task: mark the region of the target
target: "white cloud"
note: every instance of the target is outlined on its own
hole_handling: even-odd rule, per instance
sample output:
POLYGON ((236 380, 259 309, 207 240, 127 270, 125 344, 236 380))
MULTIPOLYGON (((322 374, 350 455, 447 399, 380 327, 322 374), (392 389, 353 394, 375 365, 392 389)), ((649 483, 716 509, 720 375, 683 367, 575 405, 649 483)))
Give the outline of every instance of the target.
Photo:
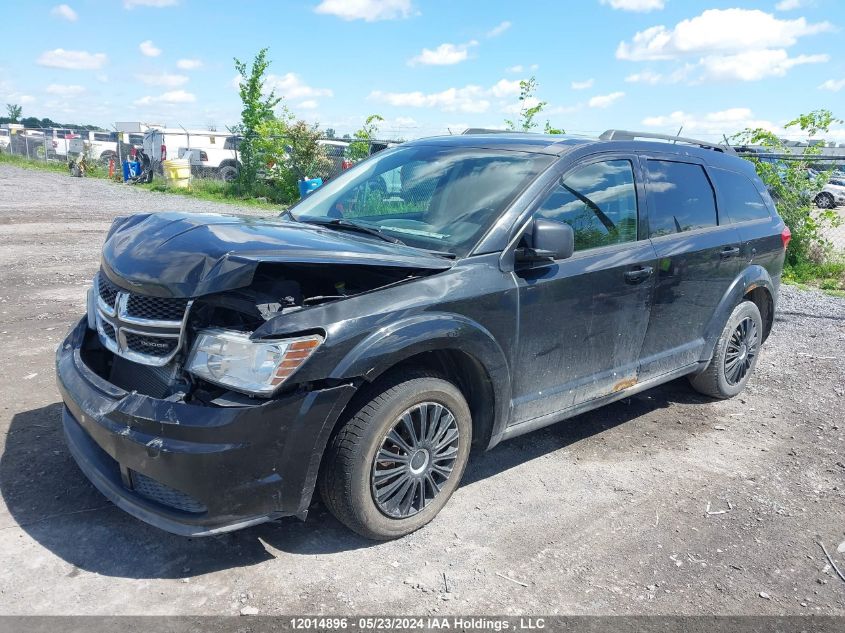
POLYGON ((16 94, 9 97, 11 101, 19 105, 25 105, 33 103, 37 100, 32 95, 20 94, 16 94))
POLYGON ((156 47, 152 41, 153 40, 146 40, 140 43, 138 48, 143 55, 149 57, 157 57, 161 55, 162 51, 161 49, 156 47))
POLYGON ((370 93, 369 98, 373 100, 383 102, 398 107, 433 108, 448 112, 456 111, 474 113, 481 113, 487 111, 490 106, 489 95, 482 87, 474 85, 468 85, 461 88, 449 88, 440 92, 430 93, 425 93, 418 91, 403 93, 397 93, 374 91, 370 93))
POLYGON ((181 59, 177 61, 177 67, 182 70, 193 70, 201 68, 203 66, 203 62, 199 59, 191 59, 187 58, 185 59, 181 59))
POLYGON ((495 27, 487 32, 486 35, 489 39, 490 38, 496 37, 502 34, 509 29, 512 25, 510 21, 503 21, 495 27))
POLYGON ((298 108, 312 110, 318 108, 319 104, 318 100, 306 100, 302 102, 295 105, 298 108))
POLYGON ((625 79, 626 82, 631 83, 643 83, 651 85, 654 85, 660 82, 663 77, 660 73, 656 73, 649 70, 645 70, 641 72, 628 75, 625 79))
POLYGON ((729 137, 736 132, 748 127, 753 128, 760 127, 780 134, 784 131, 773 122, 755 117, 751 109, 743 107, 735 107, 719 111, 702 114, 692 114, 681 111, 676 111, 666 115, 647 117, 642 122, 643 126, 655 128, 661 128, 674 133, 683 125, 683 135, 689 135, 713 136, 720 140, 723 134, 729 137))
POLYGON ((834 80, 830 78, 817 87, 820 89, 834 92, 838 92, 845 88, 845 79, 834 80))
POLYGON ((506 67, 505 72, 510 73, 520 73, 524 72, 525 69, 523 65, 518 64, 507 68, 506 67))
POLYGON ((443 43, 433 50, 424 48, 420 54, 408 60, 408 65, 453 65, 466 60, 469 56, 469 49, 477 45, 477 41, 473 40, 464 44, 459 44, 443 43))
POLYGON ((571 82, 571 88, 574 90, 583 90, 591 88, 594 84, 594 80, 595 79, 591 78, 583 81, 575 81, 571 82))
POLYGON ((321 14, 333 15, 345 20, 356 20, 360 19, 368 22, 406 18, 414 13, 411 0, 323 0, 315 7, 314 11, 321 14))
POLYGON ((829 31, 834 28, 829 22, 809 23, 803 17, 793 20, 782 20, 762 11, 733 8, 706 10, 699 16, 681 21, 671 30, 661 24, 636 33, 631 42, 620 42, 616 52, 616 58, 635 61, 675 59, 683 55, 746 51, 770 48, 782 48, 794 45, 800 37, 829 31))
MULTIPOLYGON (((312 99, 316 97, 333 97, 333 90, 325 88, 316 88, 306 84, 298 74, 290 72, 283 75, 268 75, 264 85, 267 91, 273 90, 276 94, 289 100, 306 99, 312 99)), ((236 77, 234 81, 236 86, 240 83, 240 77, 236 77)))
POLYGON ((807 0, 782 0, 775 5, 775 9, 779 11, 788 11, 793 10, 807 6, 811 3, 807 0))
POLYGON ((625 92, 618 91, 605 95, 600 95, 590 98, 588 102, 588 106, 594 108, 606 108, 612 105, 621 98, 625 96, 625 92))
MULTIPOLYGON (((378 91, 371 92, 368 98, 372 100, 381 102, 397 107, 429 108, 449 112, 483 113, 490 109, 492 99, 501 99, 518 96, 520 89, 520 80, 513 80, 502 79, 488 88, 472 84, 457 88, 450 88, 438 92, 426 93, 419 91, 401 93, 378 91)), ((507 111, 507 106, 501 110, 507 111)))
POLYGON ((42 53, 37 60, 37 64, 48 67, 75 70, 96 70, 101 68, 109 61, 105 53, 91 53, 84 51, 75 51, 58 48, 53 50, 42 53))
POLYGON ((155 103, 176 104, 193 103, 197 100, 194 94, 181 90, 177 90, 175 91, 169 91, 157 96, 146 96, 138 100, 137 104, 148 105, 155 103))
POLYGON ((51 9, 51 15, 68 21, 73 22, 77 21, 78 17, 77 13, 67 4, 59 4, 51 9))
POLYGON ((662 10, 665 5, 665 0, 599 0, 602 5, 609 5, 614 9, 636 12, 649 12, 655 10, 662 10))
POLYGON ((490 93, 497 98, 502 98, 519 95, 520 91, 520 80, 510 80, 502 79, 490 88, 490 93))
POLYGON ((78 85, 50 84, 45 89, 47 93, 65 96, 72 96, 81 94, 86 91, 85 87, 78 85))
POLYGON ((524 100, 519 102, 504 105, 501 109, 502 112, 510 114, 515 114, 521 112, 523 108, 528 109, 536 107, 541 101, 536 97, 529 97, 524 100))
POLYGON ((742 52, 732 55, 716 55, 703 57, 700 62, 704 79, 723 80, 757 81, 771 76, 780 77, 784 76, 790 68, 800 65, 818 63, 824 63, 830 60, 827 54, 817 55, 800 55, 790 58, 784 49, 762 49, 742 52))
POLYGON ((189 77, 185 75, 173 74, 162 72, 163 73, 147 74, 137 74, 135 77, 144 84, 151 85, 155 85, 167 87, 176 87, 181 86, 189 81, 189 77))
POLYGON ((138 6, 143 7, 161 8, 174 6, 178 4, 179 0, 124 0, 123 4, 126 9, 131 9, 138 6))

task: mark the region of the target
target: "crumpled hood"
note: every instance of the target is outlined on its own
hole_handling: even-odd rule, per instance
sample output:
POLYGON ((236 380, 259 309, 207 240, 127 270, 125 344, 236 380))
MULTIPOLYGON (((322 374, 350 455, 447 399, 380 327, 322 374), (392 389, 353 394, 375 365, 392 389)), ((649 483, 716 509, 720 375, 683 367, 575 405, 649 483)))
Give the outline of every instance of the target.
POLYGON ((194 297, 250 285, 257 265, 267 262, 310 263, 332 265, 366 265, 415 269, 444 270, 453 266, 451 261, 416 249, 346 232, 273 218, 259 218, 213 214, 163 212, 119 218, 112 227, 103 248, 102 267, 115 284, 154 296, 194 297))

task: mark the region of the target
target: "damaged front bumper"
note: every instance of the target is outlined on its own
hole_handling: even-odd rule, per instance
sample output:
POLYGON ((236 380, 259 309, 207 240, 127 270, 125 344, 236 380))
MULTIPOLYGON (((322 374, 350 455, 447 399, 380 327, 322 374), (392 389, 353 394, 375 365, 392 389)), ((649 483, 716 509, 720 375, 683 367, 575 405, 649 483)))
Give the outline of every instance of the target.
POLYGON ((318 390, 299 391, 271 400, 256 400, 254 405, 221 407, 158 399, 124 391, 100 377, 84 363, 82 350, 87 328, 85 318, 74 327, 56 353, 58 385, 64 402, 63 423, 68 448, 84 473, 107 498, 133 516, 166 531, 185 536, 203 536, 234 530, 292 514, 304 519, 312 495, 323 450, 334 423, 355 390, 351 384, 318 390))

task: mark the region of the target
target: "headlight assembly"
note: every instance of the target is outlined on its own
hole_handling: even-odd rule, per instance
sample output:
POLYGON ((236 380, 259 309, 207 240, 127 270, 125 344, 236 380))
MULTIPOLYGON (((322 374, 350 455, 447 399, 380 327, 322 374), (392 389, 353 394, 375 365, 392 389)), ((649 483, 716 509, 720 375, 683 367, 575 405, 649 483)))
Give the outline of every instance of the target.
POLYGON ((188 359, 185 369, 192 374, 209 382, 255 395, 270 395, 304 363, 324 340, 321 336, 316 335, 280 340, 251 340, 249 334, 221 329, 206 329, 199 332, 188 359))

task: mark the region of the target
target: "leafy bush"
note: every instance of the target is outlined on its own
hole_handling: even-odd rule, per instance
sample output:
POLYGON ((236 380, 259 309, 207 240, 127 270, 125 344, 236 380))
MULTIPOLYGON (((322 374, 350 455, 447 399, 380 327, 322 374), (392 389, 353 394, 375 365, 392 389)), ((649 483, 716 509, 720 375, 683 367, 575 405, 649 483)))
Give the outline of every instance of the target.
MULTIPOLYGON (((831 243, 824 237, 825 229, 839 224, 839 217, 834 210, 817 210, 813 202, 814 197, 829 180, 830 171, 823 171, 814 176, 809 169, 814 163, 813 159, 823 151, 819 145, 810 145, 803 148, 797 160, 774 160, 749 156, 745 157, 755 164, 756 171, 768 188, 776 203, 779 213, 792 233, 792 237, 787 254, 787 266, 795 268, 805 264, 820 263, 826 258, 831 243)), ((786 128, 796 127, 807 134, 808 140, 814 140, 819 134, 828 132, 831 125, 840 121, 828 110, 821 109, 800 116, 786 124, 786 128)), ((787 154, 791 152, 782 140, 768 130, 760 128, 748 128, 734 136, 734 140, 747 145, 760 145, 770 153, 787 154)))

